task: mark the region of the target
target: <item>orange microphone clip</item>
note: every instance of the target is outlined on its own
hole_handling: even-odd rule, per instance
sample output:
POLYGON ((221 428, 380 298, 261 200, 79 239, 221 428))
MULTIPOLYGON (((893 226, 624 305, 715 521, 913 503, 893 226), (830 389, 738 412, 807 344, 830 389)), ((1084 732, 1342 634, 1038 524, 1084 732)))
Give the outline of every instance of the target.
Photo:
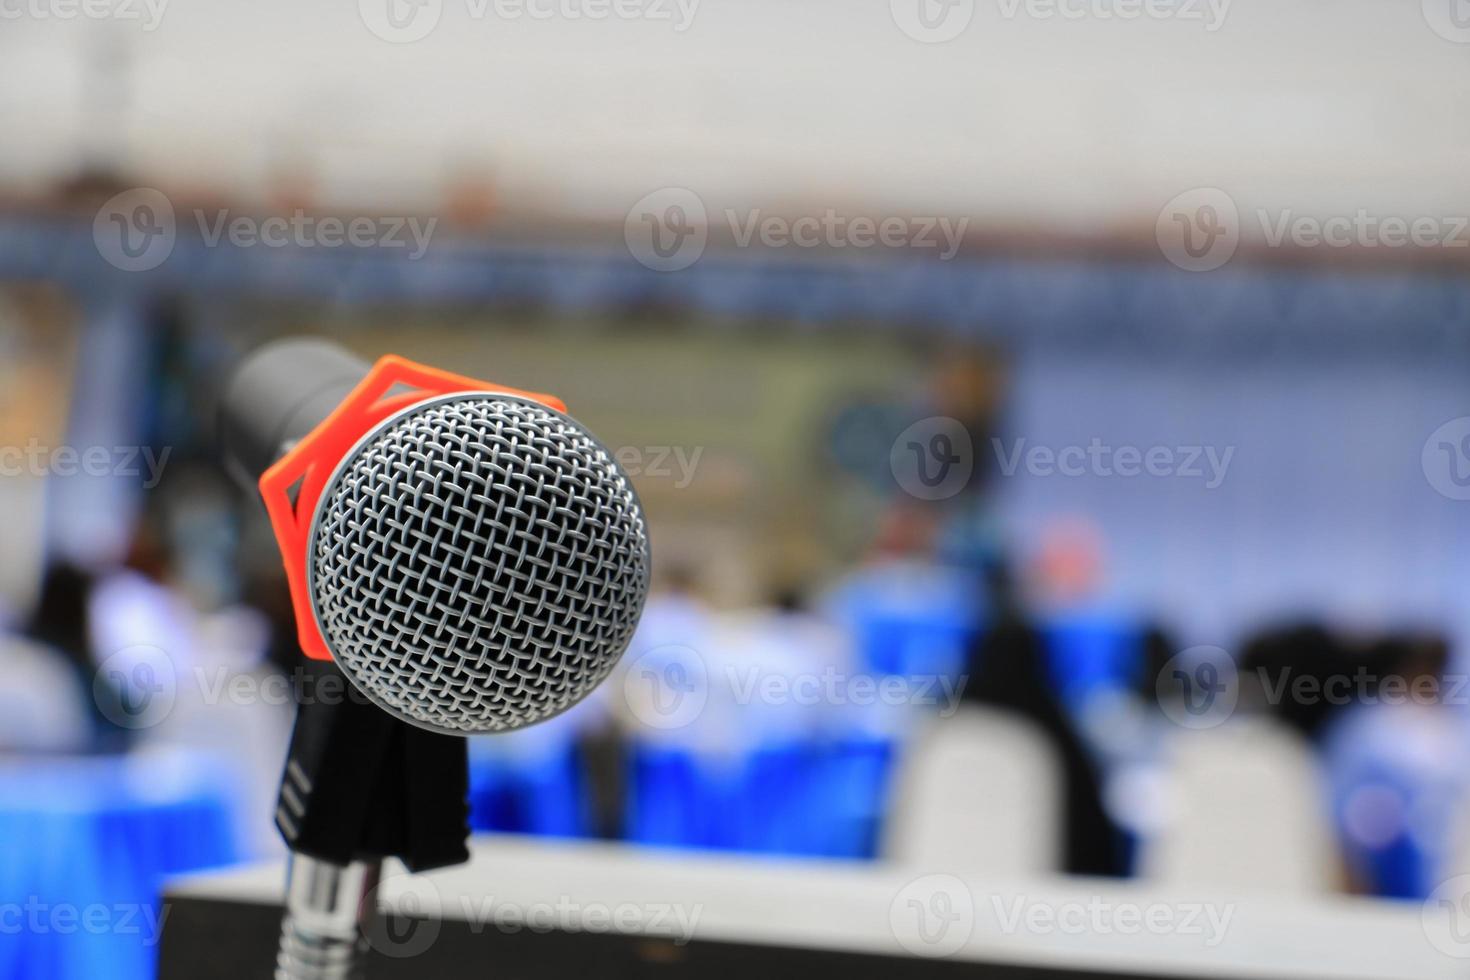
POLYGON ((337 408, 260 476, 259 487, 285 565, 301 648, 309 659, 329 660, 332 656, 317 624, 307 584, 306 566, 312 520, 319 501, 336 466, 365 434, 384 420, 413 405, 443 395, 469 391, 486 391, 528 398, 565 415, 566 406, 559 398, 546 394, 526 392, 429 367, 395 355, 383 356, 337 408))

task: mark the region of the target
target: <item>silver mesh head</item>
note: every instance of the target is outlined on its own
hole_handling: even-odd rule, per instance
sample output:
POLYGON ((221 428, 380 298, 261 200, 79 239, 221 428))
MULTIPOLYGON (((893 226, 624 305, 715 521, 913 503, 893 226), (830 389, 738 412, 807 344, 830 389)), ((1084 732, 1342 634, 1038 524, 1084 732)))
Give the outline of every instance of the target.
POLYGON ((394 416, 364 437, 339 465, 321 496, 313 527, 307 573, 317 621, 340 667, 366 695, 390 712, 422 727, 460 734, 515 729, 555 715, 580 700, 608 675, 632 637, 647 591, 650 557, 644 517, 630 482, 609 453, 576 422, 536 403, 506 395, 477 392, 432 399, 394 416))

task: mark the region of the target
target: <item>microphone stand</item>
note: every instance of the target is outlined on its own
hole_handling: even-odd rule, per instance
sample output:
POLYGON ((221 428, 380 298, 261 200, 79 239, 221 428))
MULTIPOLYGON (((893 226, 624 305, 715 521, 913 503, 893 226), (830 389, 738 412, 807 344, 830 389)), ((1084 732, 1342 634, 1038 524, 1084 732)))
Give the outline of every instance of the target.
POLYGON ((355 976, 367 947, 383 859, 397 856, 413 873, 468 861, 468 771, 466 738, 421 729, 393 717, 367 700, 331 661, 309 661, 304 668, 306 674, 276 812, 276 825, 292 852, 276 974, 277 980, 347 980, 355 976))
POLYGON ((289 864, 286 909, 283 919, 276 974, 277 980, 346 980, 354 975, 366 945, 363 938, 376 911, 372 907, 382 863, 370 860, 355 861, 345 867, 302 854, 293 854, 289 864))

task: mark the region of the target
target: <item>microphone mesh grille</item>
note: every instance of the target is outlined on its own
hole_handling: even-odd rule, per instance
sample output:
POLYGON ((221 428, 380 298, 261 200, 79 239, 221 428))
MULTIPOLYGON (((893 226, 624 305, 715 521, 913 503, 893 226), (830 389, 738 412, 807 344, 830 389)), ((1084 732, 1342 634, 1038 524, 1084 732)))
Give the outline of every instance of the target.
POLYGON ((472 393, 428 401, 394 417, 369 436, 341 463, 322 496, 313 530, 309 576, 318 623, 340 666, 370 698, 396 715, 426 728, 465 734, 511 730, 553 716, 580 700, 608 675, 630 640, 647 592, 650 556, 644 517, 631 484, 608 452, 575 422, 530 401, 488 393, 472 393))

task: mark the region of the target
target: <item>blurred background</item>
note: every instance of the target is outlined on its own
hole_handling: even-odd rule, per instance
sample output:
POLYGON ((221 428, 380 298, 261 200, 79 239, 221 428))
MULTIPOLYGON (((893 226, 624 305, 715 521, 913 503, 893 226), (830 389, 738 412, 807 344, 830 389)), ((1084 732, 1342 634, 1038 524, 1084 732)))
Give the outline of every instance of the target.
POLYGON ((0 620, 0 977, 150 977, 166 875, 282 854, 270 817, 302 673, 283 574, 259 501, 221 471, 214 442, 214 398, 239 354, 276 336, 329 336, 370 360, 390 352, 504 385, 556 393, 617 455, 637 486, 654 531, 655 592, 618 676, 556 721, 472 744, 472 820, 476 829, 992 873, 1093 875, 1314 897, 1345 892, 1416 903, 1470 866, 1466 739, 1470 484, 1469 17, 1462 4, 1227 0, 848 0, 364 0, 352 3, 19 0, 0 4, 0 620), (107 929, 55 923, 61 907, 106 909, 107 929))

